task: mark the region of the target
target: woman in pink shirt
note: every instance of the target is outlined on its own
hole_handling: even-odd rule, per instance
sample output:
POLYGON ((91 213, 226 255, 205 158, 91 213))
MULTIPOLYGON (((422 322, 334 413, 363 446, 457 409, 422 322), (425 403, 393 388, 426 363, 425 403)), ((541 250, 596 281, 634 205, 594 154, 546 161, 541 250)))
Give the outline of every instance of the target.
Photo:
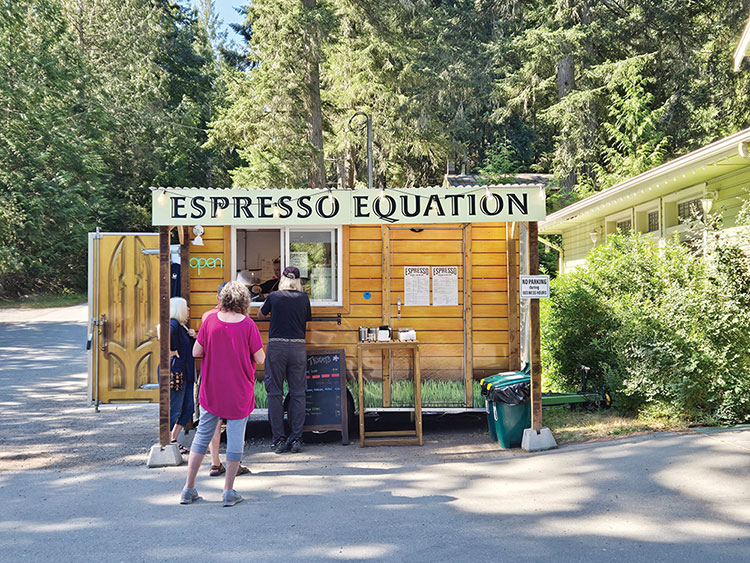
POLYGON ((264 364, 265 354, 260 334, 256 325, 247 315, 250 304, 250 295, 243 283, 229 281, 220 294, 219 311, 215 314, 207 316, 200 328, 193 350, 193 357, 204 357, 201 369, 202 381, 199 395, 200 409, 200 422, 193 441, 188 462, 188 476, 179 502, 189 504, 200 498, 195 487, 195 478, 220 418, 227 419, 227 445, 226 452, 227 468, 222 502, 226 506, 232 506, 244 499, 233 489, 234 480, 243 455, 245 430, 247 419, 254 407, 255 364, 264 364))

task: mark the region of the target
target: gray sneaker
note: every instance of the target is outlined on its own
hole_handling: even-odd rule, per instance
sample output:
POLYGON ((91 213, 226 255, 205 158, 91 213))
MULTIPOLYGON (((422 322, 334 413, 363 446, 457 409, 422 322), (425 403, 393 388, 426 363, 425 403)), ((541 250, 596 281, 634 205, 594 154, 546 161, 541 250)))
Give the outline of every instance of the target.
POLYGON ((222 500, 224 507, 228 507, 233 506, 238 503, 244 500, 242 496, 237 493, 234 489, 229 490, 224 490, 222 500))
POLYGON ((202 498, 199 496, 196 488, 183 488, 180 499, 180 504, 190 504, 196 500, 202 498))

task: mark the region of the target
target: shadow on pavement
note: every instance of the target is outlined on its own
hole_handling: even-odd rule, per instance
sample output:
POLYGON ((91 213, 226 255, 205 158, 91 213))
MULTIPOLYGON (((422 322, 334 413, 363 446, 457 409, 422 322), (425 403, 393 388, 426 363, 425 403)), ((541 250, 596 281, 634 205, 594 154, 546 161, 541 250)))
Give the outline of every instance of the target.
POLYGON ((426 418, 425 447, 414 447, 341 447, 335 432, 310 438, 303 454, 276 455, 268 451, 268 423, 256 420, 249 425, 245 461, 254 474, 236 479, 235 487, 247 500, 228 511, 217 506, 224 480, 207 478, 207 466, 202 467, 197 486, 205 500, 188 507, 176 504, 187 468, 145 469, 146 452, 157 437, 157 405, 104 406, 99 414, 86 404, 85 325, 52 323, 25 325, 0 323, 0 552, 6 560, 71 561, 103 558, 126 561, 202 559, 223 562, 250 557, 260 561, 511 561, 747 561, 750 550, 750 431, 649 435, 573 445, 538 454, 499 450, 489 442, 482 416, 426 418))

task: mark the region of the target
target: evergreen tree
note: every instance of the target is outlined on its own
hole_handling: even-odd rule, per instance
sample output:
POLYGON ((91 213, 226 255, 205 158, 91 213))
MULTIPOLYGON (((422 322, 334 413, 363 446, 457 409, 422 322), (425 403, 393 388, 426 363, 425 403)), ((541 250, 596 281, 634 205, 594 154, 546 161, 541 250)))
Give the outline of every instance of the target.
POLYGON ((107 177, 97 134, 92 134, 87 105, 81 101, 82 77, 82 62, 67 29, 65 18, 56 3, 50 0, 18 0, 7 5, 0 13, 0 65, 3 69, 0 87, 0 233, 4 241, 0 249, 0 293, 11 294, 40 288, 83 287, 85 282, 86 231, 91 225, 87 220, 87 205, 96 186, 107 177))

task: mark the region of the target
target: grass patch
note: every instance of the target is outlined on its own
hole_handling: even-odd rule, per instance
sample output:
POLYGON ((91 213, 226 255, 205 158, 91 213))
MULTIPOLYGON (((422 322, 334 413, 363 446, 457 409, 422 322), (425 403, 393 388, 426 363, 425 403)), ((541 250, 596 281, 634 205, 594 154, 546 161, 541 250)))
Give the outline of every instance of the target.
POLYGON ((686 430, 687 426, 683 421, 675 420, 668 420, 643 416, 621 414, 615 409, 595 411, 579 410, 572 410, 564 405, 557 407, 546 407, 543 411, 543 424, 551 430, 558 444, 577 442, 631 435, 643 432, 657 432, 686 430))
MULTIPOLYGON (((424 380, 421 385, 422 403, 422 408, 460 408, 465 407, 465 394, 463 381, 444 381, 424 380)), ((409 381, 391 381, 391 406, 405 408, 414 407, 413 383, 409 381)), ((382 384, 378 381, 365 382, 364 391, 365 408, 383 408, 382 389, 382 384)), ((479 383, 475 381, 473 388, 473 400, 475 408, 485 408, 484 396, 482 397, 479 383)), ((358 389, 356 381, 347 383, 352 396, 357 397, 358 389)))
MULTIPOLYGON (((255 408, 260 408, 264 409, 268 408, 267 394, 264 382, 256 380, 254 389, 255 401, 255 408)), ((286 396, 288 392, 288 385, 286 381, 284 381, 284 386, 283 395, 286 396)))
POLYGON ((31 295, 12 299, 4 298, 0 298, 0 308, 26 308, 30 309, 63 307, 87 302, 88 298, 86 293, 72 293, 70 294, 48 295, 31 295))
MULTIPOLYGON (((465 402, 463 382, 457 381, 434 381, 428 380, 422 382, 422 408, 448 408, 452 407, 459 408, 465 407, 465 402)), ((414 402, 413 385, 411 381, 396 381, 391 383, 391 407, 413 408, 414 402)), ((365 383, 364 394, 365 408, 383 408, 382 391, 382 384, 378 381, 365 383)), ((267 396, 264 384, 256 381, 255 392, 255 408, 267 408, 267 396)), ((479 382, 474 382, 474 402, 475 408, 485 408, 485 400, 481 395, 479 382)), ((347 386, 356 403, 358 395, 357 381, 349 381, 347 386)), ((287 394, 287 385, 285 381, 284 386, 284 394, 287 394)))
MULTIPOLYGON (((567 406, 553 406, 543 408, 543 422, 552 432, 558 444, 562 444, 596 440, 632 435, 645 432, 683 431, 688 429, 688 422, 675 417, 668 417, 661 413, 645 411, 638 415, 622 414, 615 409, 601 410, 588 410, 581 408, 573 410, 567 406)), ((422 384, 423 408, 434 407, 456 407, 460 408, 464 406, 463 382, 427 381, 422 384)), ((413 387, 410 381, 396 381, 391 384, 392 398, 392 407, 413 407, 413 387)), ((378 381, 365 383, 364 395, 366 408, 382 408, 382 384, 378 381)), ((265 387, 262 382, 257 382, 255 388, 256 408, 267 408, 267 399, 265 387)), ((484 398, 481 396, 478 382, 474 382, 474 404, 476 408, 485 408, 484 398)), ((346 385, 357 403, 357 381, 351 381, 346 385)), ((285 395, 288 390, 285 383, 285 395)))

